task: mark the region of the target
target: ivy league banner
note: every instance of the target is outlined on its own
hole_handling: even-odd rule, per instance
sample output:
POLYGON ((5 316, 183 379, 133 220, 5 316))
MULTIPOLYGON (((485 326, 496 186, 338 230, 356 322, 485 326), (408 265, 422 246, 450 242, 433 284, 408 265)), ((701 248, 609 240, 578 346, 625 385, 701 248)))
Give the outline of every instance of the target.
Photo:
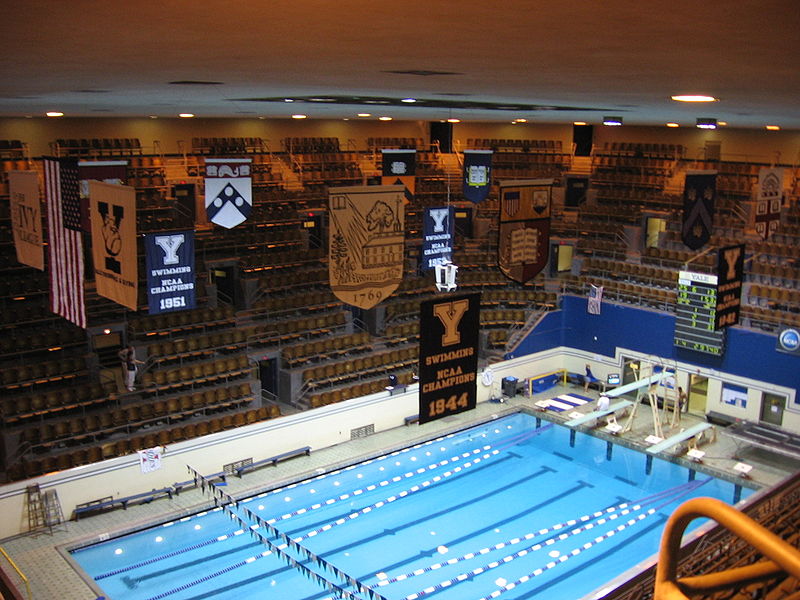
POLYGON ((451 260, 452 253, 454 222, 454 207, 426 208, 424 214, 422 256, 422 270, 429 270, 451 260))
POLYGON ((41 208, 38 175, 37 171, 9 171, 8 176, 13 238, 16 252, 17 262, 44 271, 44 251, 41 208))
POLYGON ((137 262, 136 215, 136 195, 135 188, 96 181, 89 181, 89 192, 91 204, 92 249, 97 293, 135 311, 137 307, 138 275, 137 262))
POLYGON ((755 230, 765 242, 770 236, 777 231, 781 221, 781 212, 783 201, 783 187, 784 169, 778 168, 762 167, 759 171, 755 217, 755 230))
POLYGON ((684 204, 683 210, 682 239, 685 245, 693 250, 699 249, 709 241, 712 233, 714 209, 716 194, 716 171, 689 171, 686 175, 683 198, 684 204))
POLYGON ((205 203, 208 219, 214 223, 228 229, 235 227, 246 220, 251 214, 253 205, 252 196, 251 159, 220 159, 206 158, 205 163, 206 168, 205 179, 205 203))
POLYGON ((476 380, 478 356, 480 309, 480 294, 454 296, 445 295, 432 300, 425 301, 420 304, 419 398, 419 424, 424 423, 475 408, 477 399, 476 380))
POLYGON ((491 165, 493 152, 490 150, 464 150, 464 177, 463 194, 466 199, 476 203, 482 202, 488 195, 490 189, 491 177, 491 165))
POLYGON ((538 180, 515 180, 501 182, 500 199, 500 232, 498 264, 501 270, 506 276, 519 283, 523 284, 535 277, 547 264, 549 253, 550 219, 550 209, 552 186, 552 179, 540 179, 538 180))
POLYGON ((416 150, 398 149, 382 149, 382 177, 381 182, 383 186, 396 185, 404 185, 406 200, 410 202, 413 200, 415 192, 415 174, 416 150))
POLYGON ((399 285, 403 276, 404 248, 404 185, 391 186, 358 186, 334 188, 329 188, 329 277, 332 290, 341 301, 366 310, 373 307, 393 293, 399 285))
POLYGON ((194 231, 187 230, 145 235, 145 243, 149 314, 154 314, 196 308, 194 264, 194 231))

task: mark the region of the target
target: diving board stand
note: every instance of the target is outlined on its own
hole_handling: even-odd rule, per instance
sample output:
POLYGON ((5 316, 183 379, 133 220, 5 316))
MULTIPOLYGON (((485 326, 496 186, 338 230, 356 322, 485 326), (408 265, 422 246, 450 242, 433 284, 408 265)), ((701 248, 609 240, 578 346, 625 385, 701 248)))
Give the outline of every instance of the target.
POLYGON ((714 426, 707 422, 700 422, 670 437, 652 445, 646 449, 647 457, 646 473, 649 475, 652 469, 652 463, 653 457, 687 440, 696 441, 706 431, 712 429, 712 436, 715 436, 714 426))
POLYGON ((614 414, 618 411, 623 410, 631 406, 633 402, 626 400, 622 400, 612 404, 606 409, 592 411, 565 422, 564 424, 571 429, 570 434, 570 446, 574 446, 576 428, 584 425, 592 421, 597 420, 607 415, 614 414))
MULTIPOLYGON (((640 399, 640 391, 644 388, 648 388, 659 383, 664 380, 674 376, 674 374, 666 370, 647 376, 611 390, 605 395, 611 398, 618 397, 633 391, 637 391, 637 398, 633 408, 628 416, 627 422, 621 430, 623 432, 629 431, 632 427, 640 399)), ((654 433, 660 437, 661 431, 660 419, 654 398, 648 393, 651 409, 653 416, 654 433)))

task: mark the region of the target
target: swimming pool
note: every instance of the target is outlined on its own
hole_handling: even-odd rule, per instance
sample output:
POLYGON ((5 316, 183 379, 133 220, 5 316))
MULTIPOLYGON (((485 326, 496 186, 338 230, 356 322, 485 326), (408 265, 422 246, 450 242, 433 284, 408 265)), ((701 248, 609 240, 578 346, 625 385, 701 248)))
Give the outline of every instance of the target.
POLYGON ((518 413, 262 494, 241 501, 71 551, 72 557, 111 600, 176 600, 274 598, 285 600, 322 600, 332 597, 458 600, 553 598, 580 598, 657 551, 663 525, 672 509, 691 497, 709 496, 733 503, 735 486, 657 459, 647 476, 643 454, 587 435, 578 435, 572 446, 568 429, 547 423, 537 429, 535 417, 518 413))

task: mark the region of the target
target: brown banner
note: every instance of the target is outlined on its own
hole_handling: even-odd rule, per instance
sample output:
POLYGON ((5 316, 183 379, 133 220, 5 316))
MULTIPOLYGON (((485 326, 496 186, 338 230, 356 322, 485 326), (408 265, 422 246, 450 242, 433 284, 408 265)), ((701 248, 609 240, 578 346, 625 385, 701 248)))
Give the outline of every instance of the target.
POLYGON ((8 176, 13 235, 17 259, 20 263, 44 271, 44 262, 42 219, 38 175, 37 171, 10 171, 8 176))
POLYGON ((95 181, 89 181, 89 190, 91 209, 92 246, 97 293, 133 310, 137 310, 137 292, 138 282, 136 228, 136 197, 134 188, 95 181))

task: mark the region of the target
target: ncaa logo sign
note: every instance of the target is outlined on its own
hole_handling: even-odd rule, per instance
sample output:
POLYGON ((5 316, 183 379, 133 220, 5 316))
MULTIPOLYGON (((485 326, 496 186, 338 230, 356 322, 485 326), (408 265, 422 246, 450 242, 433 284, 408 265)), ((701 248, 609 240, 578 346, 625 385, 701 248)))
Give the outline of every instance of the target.
POLYGON ((800 333, 794 329, 784 329, 779 335, 778 342, 780 350, 791 353, 798 353, 800 350, 800 333))

